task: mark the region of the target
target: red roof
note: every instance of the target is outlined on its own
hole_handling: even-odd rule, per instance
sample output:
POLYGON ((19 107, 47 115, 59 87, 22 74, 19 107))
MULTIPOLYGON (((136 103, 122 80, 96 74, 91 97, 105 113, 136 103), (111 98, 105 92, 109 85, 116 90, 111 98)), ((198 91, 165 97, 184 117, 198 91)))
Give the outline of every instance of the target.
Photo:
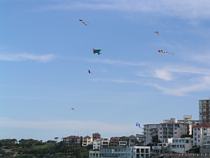
POLYGON ((202 123, 197 125, 191 126, 194 128, 210 128, 210 123, 202 123))

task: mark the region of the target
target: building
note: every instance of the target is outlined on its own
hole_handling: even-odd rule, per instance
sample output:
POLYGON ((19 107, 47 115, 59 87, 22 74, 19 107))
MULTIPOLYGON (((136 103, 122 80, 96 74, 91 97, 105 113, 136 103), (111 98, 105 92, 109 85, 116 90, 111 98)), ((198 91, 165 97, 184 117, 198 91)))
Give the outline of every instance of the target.
POLYGON ((111 137, 109 142, 109 146, 118 146, 119 145, 120 137, 111 137))
POLYGON ((93 144, 92 142, 93 146, 93 150, 100 150, 101 146, 101 140, 99 139, 93 140, 93 144))
POLYGON ((100 151, 89 151, 89 158, 101 158, 100 151))
POLYGON ((142 145, 144 145, 142 141, 141 143, 142 139, 141 141, 142 136, 144 139, 144 135, 136 134, 136 136, 132 135, 131 134, 128 138, 128 145, 130 146, 134 146, 139 145, 140 147, 140 143, 142 145), (137 138, 138 135, 138 140, 137 138))
POLYGON ((121 137, 119 139, 119 144, 117 145, 122 146, 128 146, 129 144, 129 138, 125 136, 121 137))
POLYGON ((82 139, 82 137, 76 136, 67 136, 69 137, 64 137, 63 140, 64 143, 70 145, 81 145, 82 139))
POLYGON ((101 137, 100 133, 93 133, 92 136, 93 141, 99 139, 101 139, 101 137))
POLYGON ((144 127, 144 133, 145 141, 145 145, 152 144, 157 144, 158 142, 158 131, 160 124, 145 124, 144 127))
POLYGON ((193 145, 196 146, 200 146, 200 147, 204 145, 206 143, 207 143, 208 136, 210 136, 210 124, 208 123, 202 123, 198 125, 194 125, 193 128, 193 145))
POLYGON ((155 146, 152 146, 152 151, 155 153, 167 153, 172 152, 181 154, 185 153, 191 149, 192 147, 192 138, 188 138, 190 137, 186 138, 168 138, 167 143, 159 143, 155 146))
POLYGON ((101 141, 101 148, 108 148, 109 146, 109 142, 110 142, 108 138, 102 138, 101 141))
POLYGON ((201 123, 210 123, 210 99, 206 100, 199 100, 199 118, 201 123))
POLYGON ((191 149, 192 147, 193 142, 192 138, 168 138, 170 139, 169 143, 170 142, 168 146, 170 152, 171 151, 177 153, 185 153, 191 149))
POLYGON ((207 135, 204 141, 204 144, 201 146, 200 151, 202 154, 210 154, 210 135, 207 135))
POLYGON ((183 123, 188 124, 189 136, 192 136, 192 126, 195 125, 199 124, 200 122, 200 120, 193 120, 191 115, 185 115, 183 119, 184 120, 178 120, 179 123, 183 123))
POLYGON ((126 146, 124 147, 116 146, 118 147, 114 147, 104 148, 99 151, 90 151, 89 154, 89 158, 149 158, 150 156, 150 147, 146 146, 134 146, 130 147, 126 146))
POLYGON ((189 135, 189 125, 186 123, 180 123, 174 118, 169 119, 171 120, 164 120, 163 123, 161 123, 158 129, 158 137, 159 141, 163 143, 167 143, 169 137, 170 138, 181 138, 182 136, 189 135))
POLYGON ((86 137, 83 137, 82 142, 82 146, 87 146, 91 145, 93 141, 92 142, 92 137, 88 136, 84 136, 86 137))

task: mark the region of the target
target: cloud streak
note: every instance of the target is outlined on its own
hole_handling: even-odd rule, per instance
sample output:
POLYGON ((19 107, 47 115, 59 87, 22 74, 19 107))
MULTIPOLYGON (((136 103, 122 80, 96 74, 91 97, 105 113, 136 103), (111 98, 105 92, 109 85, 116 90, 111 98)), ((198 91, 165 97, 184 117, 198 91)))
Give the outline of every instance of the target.
POLYGON ((140 85, 143 83, 137 80, 122 79, 109 79, 99 78, 95 78, 97 79, 93 79, 92 81, 97 82, 106 82, 120 84, 133 84, 140 85))
POLYGON ((141 73, 146 74, 144 75, 139 75, 139 72, 135 75, 139 78, 133 79, 133 77, 132 77, 128 79, 122 78, 124 77, 118 78, 96 78, 91 81, 98 82, 100 82, 118 84, 128 84, 142 86, 149 86, 154 88, 163 93, 168 95, 179 96, 184 96, 190 94, 190 93, 206 91, 210 90, 210 70, 206 68, 190 66, 188 65, 167 65, 161 68, 157 68, 158 66, 151 65, 147 65, 147 68, 146 65, 141 73))
POLYGON ((193 84, 180 86, 178 87, 169 87, 171 88, 161 86, 157 84, 152 84, 152 86, 161 91, 165 94, 177 96, 184 96, 189 94, 190 93, 203 91, 208 90, 210 90, 209 85, 210 87, 210 76, 204 76, 206 77, 202 77, 199 81, 199 82, 193 84))
POLYGON ((168 66, 167 68, 157 69, 155 70, 156 74, 153 76, 155 77, 162 80, 169 81, 177 81, 174 83, 172 82, 172 84, 167 86, 163 83, 152 83, 151 85, 158 90, 166 94, 177 96, 184 96, 194 92, 198 92, 203 91, 210 90, 209 85, 210 87, 210 73, 209 69, 189 66, 168 66))
POLYGON ((54 59, 56 57, 52 54, 36 55, 35 54, 25 53, 10 54, 8 53, 0 53, 0 61, 11 61, 9 62, 16 61, 29 61, 44 62, 48 62, 54 59))
POLYGON ((210 1, 208 0, 175 0, 99 0, 89 0, 83 1, 80 0, 72 2, 73 1, 64 1, 48 6, 48 9, 53 10, 84 10, 105 11, 113 11, 134 12, 153 13, 157 13, 174 16, 193 19, 196 18, 210 18, 210 1))
POLYGON ((148 64, 144 62, 139 62, 127 61, 121 60, 105 59, 84 59, 84 61, 91 63, 105 64, 109 65, 124 66, 145 66, 148 64))

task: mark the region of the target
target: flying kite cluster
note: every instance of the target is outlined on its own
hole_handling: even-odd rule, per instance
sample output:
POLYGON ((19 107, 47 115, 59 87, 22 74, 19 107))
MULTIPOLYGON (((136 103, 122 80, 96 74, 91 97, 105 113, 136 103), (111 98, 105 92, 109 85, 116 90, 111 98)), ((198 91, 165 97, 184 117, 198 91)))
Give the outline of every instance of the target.
MULTIPOLYGON (((92 51, 93 54, 96 55, 101 55, 101 49, 95 48, 93 48, 92 51)), ((82 19, 79 19, 79 22, 85 26, 87 26, 88 25, 86 21, 82 19)), ((88 74, 92 74, 92 72, 89 68, 88 70, 88 74)))
MULTIPOLYGON (((163 55, 172 54, 173 56, 173 53, 167 51, 162 49, 159 49, 157 50, 158 54, 163 55)), ((160 32, 159 31, 155 31, 154 34, 158 36, 160 36, 160 32)))
MULTIPOLYGON (((166 51, 168 50, 159 49, 158 48, 157 53, 161 55, 173 54, 173 53, 166 51)), ((97 48, 93 48, 92 51, 93 54, 96 55, 101 55, 101 49, 97 48)), ((88 22, 82 19, 79 19, 79 21, 82 25, 87 26, 88 26, 88 22)), ((136 127, 143 129, 143 128, 140 123, 141 122, 136 122, 136 127)), ((156 36, 160 36, 160 32, 158 31, 154 31, 154 33, 156 36)), ((92 73, 91 69, 88 69, 88 74, 92 74, 92 73)), ((73 108, 71 108, 71 110, 76 110, 73 108)))

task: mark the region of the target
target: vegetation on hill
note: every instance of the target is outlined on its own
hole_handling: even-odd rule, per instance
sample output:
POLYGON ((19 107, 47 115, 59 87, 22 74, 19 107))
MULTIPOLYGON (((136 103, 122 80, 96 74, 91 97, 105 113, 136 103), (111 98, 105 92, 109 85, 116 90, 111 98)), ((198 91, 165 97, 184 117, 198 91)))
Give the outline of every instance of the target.
POLYGON ((22 139, 18 141, 15 139, 2 139, 4 140, 0 140, 0 157, 3 158, 88 158, 88 149, 84 147, 82 147, 78 145, 69 145, 62 142, 51 141, 43 142, 38 140, 30 139, 22 139))

